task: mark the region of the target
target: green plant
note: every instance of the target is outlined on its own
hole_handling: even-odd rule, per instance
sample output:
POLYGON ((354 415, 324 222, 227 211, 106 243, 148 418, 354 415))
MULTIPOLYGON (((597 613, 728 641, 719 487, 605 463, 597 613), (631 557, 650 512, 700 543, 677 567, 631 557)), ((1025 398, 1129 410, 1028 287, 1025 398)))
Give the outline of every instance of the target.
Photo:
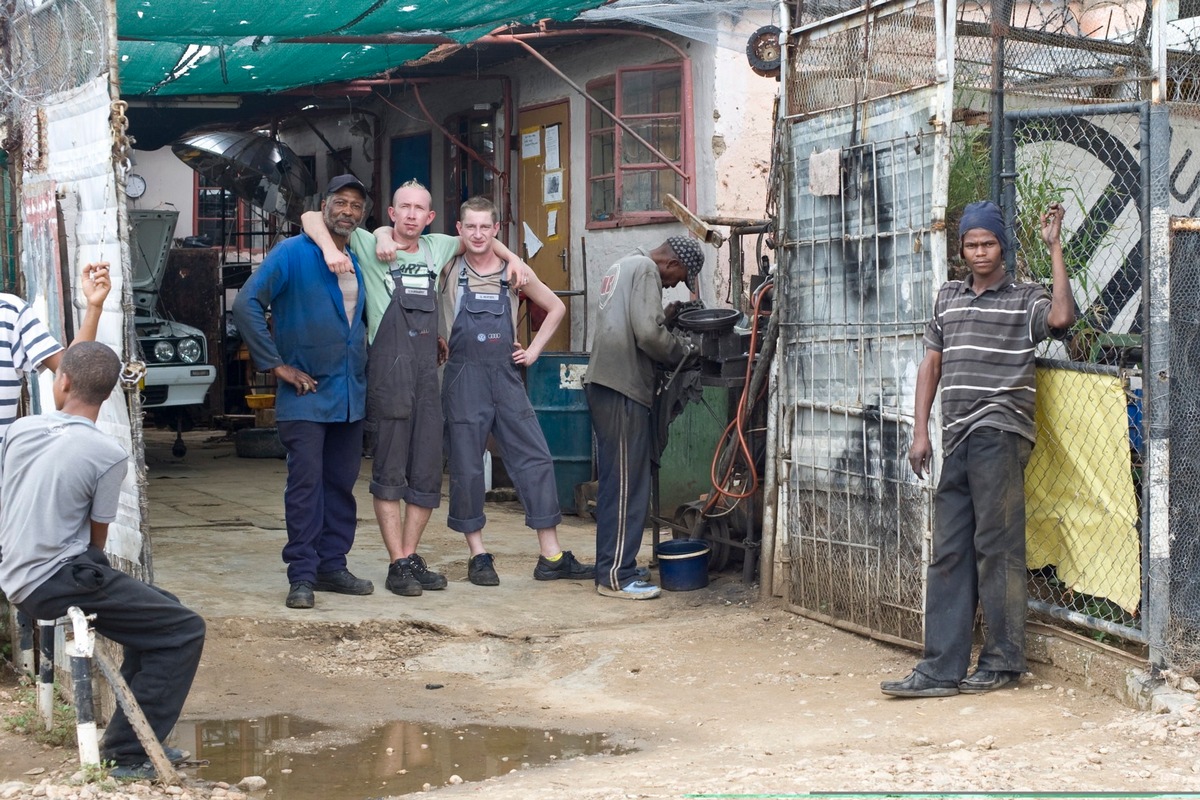
POLYGON ((15 695, 18 708, 3 718, 2 723, 6 729, 25 735, 31 735, 38 742, 57 747, 76 747, 75 719, 72 708, 56 698, 53 707, 51 728, 46 730, 37 708, 36 691, 32 686, 23 686, 18 689, 15 695))
MULTIPOLYGON (((1069 218, 1088 219, 1088 207, 1078 175, 1055 159, 1055 137, 1039 128, 1039 123, 1028 123, 1017 132, 1018 160, 1014 185, 1017 209, 1015 227, 1018 279, 1050 284, 1052 277, 1051 257, 1041 238, 1041 215, 1054 203, 1063 204, 1069 218)), ((1101 242, 1116 231, 1115 227, 1097 231, 1086 225, 1072 234, 1063 229, 1062 242, 1065 267, 1077 296, 1090 297, 1094 295, 1088 255, 1102 250, 1101 242)), ((1073 357, 1087 359, 1108 311, 1097 301, 1080 313, 1072 329, 1076 342, 1073 357)), ((1106 193, 1114 191, 1111 186, 1105 189, 1106 193)))

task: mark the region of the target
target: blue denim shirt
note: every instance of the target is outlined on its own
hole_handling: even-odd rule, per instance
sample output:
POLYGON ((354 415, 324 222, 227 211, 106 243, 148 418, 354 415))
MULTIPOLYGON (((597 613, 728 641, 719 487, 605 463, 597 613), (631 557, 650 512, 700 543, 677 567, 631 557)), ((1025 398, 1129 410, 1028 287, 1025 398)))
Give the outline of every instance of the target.
POLYGON ((354 422, 365 417, 366 383, 366 328, 363 318, 365 295, 361 273, 354 261, 359 292, 354 317, 348 321, 337 276, 329 270, 316 244, 305 234, 286 239, 274 247, 242 288, 233 305, 233 318, 258 369, 265 371, 284 364, 309 373, 319 383, 316 391, 300 397, 292 386, 281 383, 276 390, 276 418, 281 421, 354 422), (268 307, 272 313, 272 330, 268 328, 266 314, 268 307))

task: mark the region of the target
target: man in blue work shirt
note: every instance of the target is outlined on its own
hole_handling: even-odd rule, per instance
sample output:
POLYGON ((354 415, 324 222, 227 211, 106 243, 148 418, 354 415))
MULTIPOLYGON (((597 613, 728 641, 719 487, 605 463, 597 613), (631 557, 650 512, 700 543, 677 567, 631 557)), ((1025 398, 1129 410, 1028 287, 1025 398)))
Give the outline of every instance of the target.
MULTIPOLYGON (((271 251, 244 286, 234 303, 233 315, 257 367, 277 377, 276 417, 280 439, 288 453, 285 510, 288 539, 283 551, 290 587, 285 604, 291 608, 313 608, 315 590, 361 595, 373 593, 373 584, 348 572, 345 558, 353 543, 357 517, 353 490, 361 463, 366 394, 366 329, 363 320, 364 291, 359 271, 336 275, 328 269, 319 247, 305 233, 283 241, 271 251), (266 318, 268 307, 272 313, 272 332, 266 318)), ((329 182, 322 205, 322 217, 336 245, 343 249, 363 218, 367 193, 363 184, 352 175, 341 175, 329 182)))

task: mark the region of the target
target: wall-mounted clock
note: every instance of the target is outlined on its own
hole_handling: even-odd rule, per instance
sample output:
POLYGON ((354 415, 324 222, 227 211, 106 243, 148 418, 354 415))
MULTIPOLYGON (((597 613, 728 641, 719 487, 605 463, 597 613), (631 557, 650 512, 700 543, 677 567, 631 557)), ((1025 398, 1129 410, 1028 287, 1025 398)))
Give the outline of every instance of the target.
POLYGON ((126 179, 125 192, 130 199, 137 199, 145 194, 147 187, 147 182, 143 177, 135 173, 130 173, 126 179))

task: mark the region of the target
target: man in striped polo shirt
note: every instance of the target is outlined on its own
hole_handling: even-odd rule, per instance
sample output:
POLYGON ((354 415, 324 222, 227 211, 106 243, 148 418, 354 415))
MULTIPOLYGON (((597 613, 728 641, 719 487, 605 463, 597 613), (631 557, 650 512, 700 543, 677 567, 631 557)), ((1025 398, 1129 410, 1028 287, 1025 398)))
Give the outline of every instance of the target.
POLYGON ((940 382, 942 391, 943 463, 936 495, 932 556, 927 575, 924 657, 904 680, 882 682, 881 692, 898 697, 925 697, 987 692, 1015 682, 1025 670, 1024 635, 1026 600, 1025 518, 1023 472, 1035 440, 1035 348, 1045 337, 1063 335, 1076 319, 1060 238, 1064 207, 1055 202, 1041 218, 1041 234, 1052 258, 1052 294, 1039 284, 1014 282, 1005 269, 1004 254, 1009 245, 1000 208, 991 202, 967 205, 960 226, 960 253, 972 271, 965 280, 946 282, 939 292, 924 337, 927 352, 918 370, 910 464, 919 479, 930 470, 933 452, 928 433, 930 410, 940 382), (968 677, 975 606, 982 606, 986 635, 975 670, 968 677))
MULTIPOLYGON (((23 300, 15 295, 0 293, 0 444, 8 428, 16 419, 21 392, 23 375, 36 373, 42 366, 57 372, 64 348, 52 335, 44 324, 23 300)), ((81 286, 87 305, 74 341, 94 341, 104 302, 111 286, 108 263, 86 264, 82 271, 81 286)))

